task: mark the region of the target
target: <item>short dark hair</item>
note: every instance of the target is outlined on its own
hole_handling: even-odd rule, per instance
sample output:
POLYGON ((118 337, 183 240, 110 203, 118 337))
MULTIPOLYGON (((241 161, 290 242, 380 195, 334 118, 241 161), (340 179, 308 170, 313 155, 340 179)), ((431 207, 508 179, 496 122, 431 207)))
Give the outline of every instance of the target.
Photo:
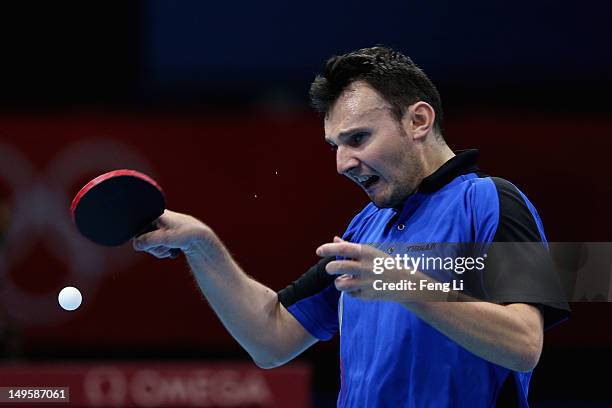
POLYGON ((399 52, 384 46, 376 46, 369 48, 364 48, 339 56, 332 56, 324 65, 322 72, 317 75, 310 88, 311 105, 319 112, 327 113, 345 89, 352 83, 359 80, 365 81, 384 97, 392 105, 393 113, 400 121, 407 107, 419 101, 425 101, 432 106, 436 114, 434 129, 441 137, 442 133, 442 106, 440 96, 435 86, 422 70, 408 57, 399 52))

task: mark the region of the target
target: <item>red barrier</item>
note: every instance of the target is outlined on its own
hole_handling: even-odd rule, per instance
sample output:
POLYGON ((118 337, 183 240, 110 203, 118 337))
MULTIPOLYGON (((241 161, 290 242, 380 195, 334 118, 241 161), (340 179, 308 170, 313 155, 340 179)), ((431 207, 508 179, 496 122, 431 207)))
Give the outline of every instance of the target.
MULTIPOLYGON (((69 403, 52 403, 53 406, 86 407, 262 407, 268 408, 281 407, 305 408, 310 406, 310 369, 301 363, 270 370, 262 370, 249 363, 95 363, 71 364, 20 364, 0 366, 0 388, 7 393, 6 387, 34 387, 41 389, 68 387, 69 403)), ((2 406, 31 406, 34 402, 2 403, 2 406)))
MULTIPOLYGON (((336 173, 334 155, 324 141, 322 119, 314 115, 279 116, 274 114, 218 115, 197 113, 186 114, 85 114, 0 116, 0 227, 6 230, 0 253, 0 317, 0 338, 8 338, 5 342, 20 345, 9 353, 15 356, 37 353, 69 355, 73 349, 117 350, 119 355, 132 355, 132 350, 166 351, 164 356, 175 350, 219 350, 241 352, 199 292, 183 260, 161 261, 126 248, 99 248, 81 237, 70 221, 68 209, 73 195, 92 177, 114 168, 136 168, 153 176, 166 191, 169 209, 191 213, 209 224, 223 240, 244 270, 256 279, 278 291, 316 262, 315 248, 342 232, 367 199, 356 185, 336 173), (78 287, 84 297, 80 309, 67 313, 57 304, 57 295, 64 286, 78 287)), ((482 171, 508 179, 524 190, 538 209, 550 241, 609 241, 608 221, 612 190, 607 179, 612 123, 606 118, 510 115, 497 117, 480 111, 447 120, 446 136, 452 148, 480 148, 482 171)), ((588 344, 612 344, 612 329, 604 324, 593 330, 595 316, 586 312, 583 322, 576 318, 552 331, 548 339, 573 333, 572 341, 588 344)))

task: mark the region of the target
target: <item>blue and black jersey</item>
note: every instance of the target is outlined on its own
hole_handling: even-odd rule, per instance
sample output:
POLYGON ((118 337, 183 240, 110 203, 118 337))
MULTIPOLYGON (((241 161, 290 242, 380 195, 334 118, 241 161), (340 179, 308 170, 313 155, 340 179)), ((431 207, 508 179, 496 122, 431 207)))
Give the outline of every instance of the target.
MULTIPOLYGON (((334 286, 334 277, 325 273, 325 265, 335 258, 329 257, 321 260, 301 277, 279 293, 279 300, 307 331, 320 340, 327 340, 340 333, 341 388, 338 398, 338 407, 489 407, 513 397, 520 407, 528 407, 527 396, 531 373, 514 372, 476 356, 421 320, 400 304, 386 301, 365 301, 339 293, 334 286)), ((477 167, 478 152, 474 149, 460 152, 422 182, 416 192, 408 197, 401 208, 379 208, 370 203, 353 219, 342 237, 351 242, 374 245, 390 254, 402 253, 414 243, 476 243, 490 245, 485 269, 482 275, 475 275, 477 298, 502 304, 521 302, 535 304, 543 314, 546 328, 566 318, 569 312, 567 304, 549 296, 551 291, 558 293, 561 287, 551 284, 551 275, 540 271, 549 270, 550 259, 542 223, 534 207, 522 192, 508 181, 482 174, 477 167), (501 250, 492 243, 533 243, 501 250)))

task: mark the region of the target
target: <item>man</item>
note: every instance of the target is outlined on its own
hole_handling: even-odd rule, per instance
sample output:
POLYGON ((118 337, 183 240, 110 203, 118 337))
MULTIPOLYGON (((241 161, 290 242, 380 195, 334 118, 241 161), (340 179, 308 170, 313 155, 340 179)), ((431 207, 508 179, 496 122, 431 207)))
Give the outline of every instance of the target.
POLYGON ((442 114, 440 98, 433 84, 409 58, 388 48, 374 47, 331 58, 310 89, 313 105, 324 114, 325 139, 336 152, 337 171, 355 181, 372 201, 352 221, 343 237, 318 247, 317 254, 324 258, 293 284, 277 293, 245 275, 216 235, 207 225, 187 215, 166 211, 159 221, 160 229, 137 238, 133 245, 160 258, 168 257, 171 247, 183 250, 201 290, 229 332, 249 353, 257 365, 267 369, 286 363, 319 340, 327 340, 340 331, 341 388, 338 399, 338 406, 367 407, 494 406, 508 378, 516 383, 514 395, 520 406, 527 406, 528 382, 542 350, 544 328, 561 319, 565 311, 536 301, 516 303, 512 289, 523 284, 509 280, 508 266, 495 273, 510 283, 498 291, 497 302, 433 302, 429 300, 458 300, 464 295, 438 292, 423 297, 424 291, 376 290, 376 285, 414 280, 420 274, 393 267, 382 274, 373 272, 374 259, 405 251, 405 243, 419 243, 520 241, 539 242, 528 258, 547 259, 541 222, 531 203, 509 182, 477 174, 477 151, 453 153, 443 139, 441 121, 442 114))

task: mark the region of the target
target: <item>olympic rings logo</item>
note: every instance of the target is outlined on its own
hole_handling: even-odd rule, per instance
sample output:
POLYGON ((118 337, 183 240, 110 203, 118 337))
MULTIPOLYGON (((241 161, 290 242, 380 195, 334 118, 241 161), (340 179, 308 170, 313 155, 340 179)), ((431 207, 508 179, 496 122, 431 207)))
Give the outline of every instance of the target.
MULTIPOLYGON (((151 166, 144 156, 123 143, 112 139, 92 139, 80 141, 70 145, 54 158, 42 172, 37 172, 34 164, 20 151, 10 144, 0 141, 0 182, 8 188, 9 197, 0 197, 4 200, 8 199, 9 220, 0 252, 0 299, 9 318, 23 326, 54 324, 72 318, 76 315, 61 310, 57 302, 57 293, 63 286, 77 286, 84 295, 84 306, 91 302, 100 283, 109 272, 126 268, 137 259, 133 252, 125 248, 100 248, 80 236, 70 219, 69 208, 76 184, 85 176, 89 177, 118 168, 131 168, 140 170, 148 174, 153 174, 151 166), (62 286, 44 293, 34 293, 16 282, 12 273, 19 263, 36 256, 35 245, 42 245, 66 270, 62 271, 62 286)), ((44 274, 50 271, 40 270, 35 274, 44 274)))

